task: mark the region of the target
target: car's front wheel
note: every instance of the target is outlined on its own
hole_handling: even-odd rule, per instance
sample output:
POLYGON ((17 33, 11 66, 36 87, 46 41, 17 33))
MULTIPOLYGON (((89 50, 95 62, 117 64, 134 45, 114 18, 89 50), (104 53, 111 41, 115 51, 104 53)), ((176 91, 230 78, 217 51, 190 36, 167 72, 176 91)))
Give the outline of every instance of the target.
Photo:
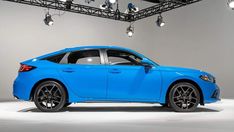
POLYGON ((38 109, 44 112, 56 112, 60 110, 65 105, 66 99, 66 93, 63 86, 57 82, 53 81, 47 81, 43 82, 37 86, 35 91, 34 94, 34 102, 38 109))
POLYGON ((193 84, 185 82, 181 82, 174 85, 171 89, 169 93, 169 104, 175 111, 180 112, 189 112, 194 111, 197 107, 200 101, 200 95, 198 89, 193 84))

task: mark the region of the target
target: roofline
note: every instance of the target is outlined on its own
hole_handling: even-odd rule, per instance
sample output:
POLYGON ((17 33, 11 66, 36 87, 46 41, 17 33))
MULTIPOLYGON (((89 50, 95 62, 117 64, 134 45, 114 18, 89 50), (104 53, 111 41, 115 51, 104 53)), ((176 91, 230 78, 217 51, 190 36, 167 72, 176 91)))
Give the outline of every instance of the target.
POLYGON ((63 49, 67 51, 72 51, 84 49, 116 49, 128 51, 133 53, 139 56, 140 57, 144 58, 145 56, 131 49, 118 46, 104 46, 99 45, 95 46, 83 46, 68 48, 63 49))

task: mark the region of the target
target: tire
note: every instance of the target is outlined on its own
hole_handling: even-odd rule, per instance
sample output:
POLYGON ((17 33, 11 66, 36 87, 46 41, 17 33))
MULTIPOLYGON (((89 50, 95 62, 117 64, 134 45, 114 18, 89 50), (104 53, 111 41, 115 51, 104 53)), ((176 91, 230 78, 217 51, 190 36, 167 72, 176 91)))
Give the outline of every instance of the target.
POLYGON ((63 107, 67 107, 73 103, 65 103, 63 107))
POLYGON ((190 112, 195 111, 195 110, 200 102, 200 94, 197 88, 193 84, 185 82, 181 82, 174 85, 171 89, 169 93, 168 99, 169 101, 169 106, 171 106, 172 107, 174 111, 179 112, 190 112))
POLYGON ((66 102, 66 92, 63 86, 57 82, 53 81, 47 81, 40 83, 36 88, 36 89, 34 93, 34 102, 38 109, 43 112, 56 112, 62 109, 66 102))

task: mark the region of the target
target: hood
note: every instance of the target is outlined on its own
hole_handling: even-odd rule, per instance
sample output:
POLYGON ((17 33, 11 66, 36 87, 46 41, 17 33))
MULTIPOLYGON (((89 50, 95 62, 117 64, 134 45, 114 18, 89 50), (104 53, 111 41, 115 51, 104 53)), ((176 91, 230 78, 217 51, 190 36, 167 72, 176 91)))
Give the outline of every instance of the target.
POLYGON ((187 68, 179 67, 165 66, 158 66, 158 68, 162 71, 166 71, 179 72, 201 72, 203 71, 195 69, 187 68))

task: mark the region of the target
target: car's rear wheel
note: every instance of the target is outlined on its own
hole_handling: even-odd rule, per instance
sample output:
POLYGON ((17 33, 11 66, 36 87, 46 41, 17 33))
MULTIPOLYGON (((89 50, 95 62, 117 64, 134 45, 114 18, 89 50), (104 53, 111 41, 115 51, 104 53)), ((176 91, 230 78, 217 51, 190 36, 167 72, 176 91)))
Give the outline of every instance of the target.
POLYGON ((66 100, 66 93, 63 86, 57 82, 53 81, 46 81, 44 82, 43 82, 37 86, 35 91, 34 94, 34 102, 38 109, 44 112, 56 112, 62 109, 65 104, 66 100))
POLYGON ((181 82, 174 85, 171 89, 169 93, 169 104, 175 111, 180 112, 189 112, 194 111, 197 107, 200 101, 200 95, 198 90, 193 84, 185 82, 181 82))

